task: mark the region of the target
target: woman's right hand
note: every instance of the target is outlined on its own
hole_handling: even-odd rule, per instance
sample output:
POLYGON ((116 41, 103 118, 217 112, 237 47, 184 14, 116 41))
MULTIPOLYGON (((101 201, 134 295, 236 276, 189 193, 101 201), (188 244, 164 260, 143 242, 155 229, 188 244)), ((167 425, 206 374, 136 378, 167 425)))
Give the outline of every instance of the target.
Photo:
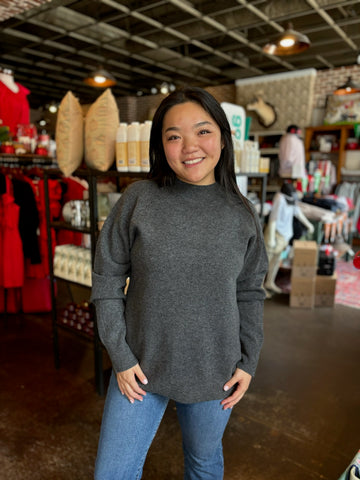
POLYGON ((142 371, 139 364, 136 364, 135 366, 127 370, 120 372, 116 374, 118 385, 122 395, 126 395, 126 396, 132 404, 136 400, 143 401, 143 396, 147 393, 137 384, 136 376, 142 384, 147 385, 148 381, 146 377, 142 371))

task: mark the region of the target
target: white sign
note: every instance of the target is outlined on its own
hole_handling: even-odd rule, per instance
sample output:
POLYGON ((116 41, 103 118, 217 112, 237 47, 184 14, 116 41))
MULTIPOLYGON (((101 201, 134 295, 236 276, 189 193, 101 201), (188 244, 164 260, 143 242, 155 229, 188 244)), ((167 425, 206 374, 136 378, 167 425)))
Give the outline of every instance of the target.
POLYGON ((245 136, 246 122, 246 114, 245 109, 241 106, 234 104, 226 102, 222 102, 221 106, 225 112, 231 128, 234 149, 234 153, 235 173, 239 173, 240 171, 241 152, 244 147, 245 136))

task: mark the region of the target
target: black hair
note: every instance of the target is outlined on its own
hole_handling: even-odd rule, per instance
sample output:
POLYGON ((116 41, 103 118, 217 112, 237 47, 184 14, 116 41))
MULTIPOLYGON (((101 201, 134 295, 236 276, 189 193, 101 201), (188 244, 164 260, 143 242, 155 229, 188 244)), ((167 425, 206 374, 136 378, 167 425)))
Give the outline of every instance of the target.
POLYGON ((296 203, 297 199, 297 193, 295 188, 292 182, 290 182, 284 181, 284 182, 281 187, 280 192, 284 194, 286 197, 286 202, 289 204, 293 205, 296 203))
POLYGON ((300 129, 300 127, 298 125, 292 124, 288 126, 286 132, 289 133, 293 133, 298 134, 298 133, 300 129))
POLYGON ((150 170, 149 177, 156 181, 159 186, 170 186, 174 184, 176 179, 176 175, 170 167, 167 161, 163 147, 162 136, 163 121, 166 113, 176 105, 189 102, 193 102, 199 105, 209 114, 219 127, 221 132, 221 138, 223 146, 219 160, 215 168, 215 179, 225 190, 231 196, 237 196, 249 209, 248 200, 241 193, 237 185, 234 167, 234 153, 230 126, 225 113, 218 101, 209 93, 204 89, 197 87, 184 87, 184 88, 174 91, 163 100, 157 109, 153 118, 150 139, 150 170))

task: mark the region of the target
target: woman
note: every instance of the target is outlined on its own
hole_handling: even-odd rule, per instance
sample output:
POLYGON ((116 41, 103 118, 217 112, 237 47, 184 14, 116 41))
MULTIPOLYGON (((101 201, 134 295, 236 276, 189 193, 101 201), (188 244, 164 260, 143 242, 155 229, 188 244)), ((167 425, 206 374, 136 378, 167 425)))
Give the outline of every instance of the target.
POLYGON ((182 433, 185 462, 185 479, 223 479, 222 437, 232 408, 243 396, 255 371, 263 339, 262 320, 264 293, 262 283, 267 267, 267 258, 256 212, 238 190, 235 177, 231 131, 225 114, 218 102, 207 92, 199 88, 186 88, 174 92, 164 99, 154 115, 150 141, 150 180, 138 181, 129 186, 106 220, 98 240, 93 277, 92 298, 96 306, 99 333, 112 361, 113 369, 104 410, 95 474, 96 479, 140 479, 148 450, 170 399, 175 400, 182 433), (124 291, 127 277, 131 279, 126 297, 124 291))

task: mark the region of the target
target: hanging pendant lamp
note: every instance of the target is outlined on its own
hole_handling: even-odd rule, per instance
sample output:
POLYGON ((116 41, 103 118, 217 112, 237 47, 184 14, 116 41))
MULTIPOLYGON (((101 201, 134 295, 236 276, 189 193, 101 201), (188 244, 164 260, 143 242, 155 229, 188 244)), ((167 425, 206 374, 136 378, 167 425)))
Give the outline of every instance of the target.
POLYGON ((306 35, 300 33, 293 29, 293 26, 291 22, 289 22, 286 30, 285 30, 271 41, 266 44, 263 48, 263 52, 271 55, 282 56, 297 54, 303 52, 309 48, 311 43, 309 39, 306 35))
MULTIPOLYGON (((87 78, 83 79, 83 82, 90 86, 100 88, 104 88, 111 87, 116 85, 116 81, 113 75, 108 72, 103 66, 104 65, 99 65, 97 69, 92 72, 87 78)), ((103 41, 102 34, 102 30, 99 25, 100 17, 101 0, 97 0, 96 3, 97 3, 96 16, 94 27, 94 33, 96 33, 96 39, 97 53, 98 57, 100 57, 103 41)))
POLYGON ((115 79, 108 71, 101 67, 99 67, 99 68, 91 73, 89 77, 86 78, 82 81, 88 85, 93 87, 104 88, 110 87, 116 85, 116 81, 115 79))
POLYGON ((335 95, 343 95, 355 93, 360 92, 360 84, 358 84, 352 81, 352 77, 350 76, 349 76, 345 84, 338 87, 333 93, 335 95))

